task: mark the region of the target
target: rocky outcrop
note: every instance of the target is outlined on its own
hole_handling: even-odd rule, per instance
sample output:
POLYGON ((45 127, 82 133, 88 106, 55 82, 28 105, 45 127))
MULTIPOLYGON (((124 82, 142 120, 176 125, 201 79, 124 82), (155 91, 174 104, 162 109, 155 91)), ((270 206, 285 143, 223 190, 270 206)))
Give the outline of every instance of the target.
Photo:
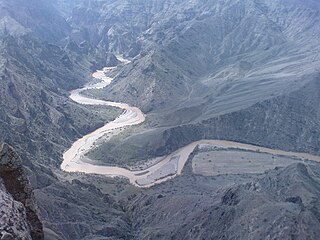
POLYGON ((31 240, 30 230, 28 224, 26 216, 26 210, 22 203, 14 200, 12 196, 8 193, 3 184, 2 179, 0 182, 0 204, 0 240, 12 240, 16 239, 23 240, 31 240))
MULTIPOLYGON (((7 219, 4 214, 2 218, 5 227, 6 224, 13 224, 12 228, 8 230, 4 229, 6 231, 14 237, 13 239, 28 239, 24 236, 30 235, 33 239, 43 239, 43 231, 42 224, 39 219, 37 213, 37 207, 31 186, 23 168, 22 163, 20 158, 11 147, 4 143, 0 143, 0 178, 3 185, 1 196, 4 201, 7 205, 12 202, 13 209, 10 210, 11 217, 7 215, 7 219), (5 187, 5 191, 3 191, 5 187)), ((4 234, 1 239, 11 239, 9 238, 5 238, 4 234)))

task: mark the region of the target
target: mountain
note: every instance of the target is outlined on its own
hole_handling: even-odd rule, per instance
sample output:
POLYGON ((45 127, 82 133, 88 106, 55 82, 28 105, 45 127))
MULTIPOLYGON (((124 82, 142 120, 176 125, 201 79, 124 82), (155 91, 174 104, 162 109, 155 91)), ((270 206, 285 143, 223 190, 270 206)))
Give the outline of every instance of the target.
POLYGON ((318 198, 319 192, 319 178, 311 175, 311 171, 319 172, 319 168, 311 170, 302 164, 293 164, 286 168, 269 171, 259 178, 247 183, 238 184, 221 189, 215 195, 218 179, 206 181, 200 178, 193 177, 192 181, 196 182, 193 186, 194 193, 187 192, 179 183, 165 184, 161 191, 154 190, 159 194, 142 194, 133 201, 131 208, 137 239, 309 239, 317 239, 319 232, 319 202, 318 198), (178 191, 179 187, 183 188, 184 195, 178 191), (172 189, 165 193, 165 189, 172 189), (207 192, 203 197, 203 192, 207 192))
POLYGON ((12 1, 8 0, 1 0, 0 3, 1 18, 0 19, 0 35, 9 33, 12 35, 20 36, 26 34, 31 34, 42 39, 46 40, 50 42, 55 42, 60 41, 67 37, 70 33, 71 29, 67 22, 61 15, 52 5, 50 1, 38 0, 25 1, 21 0, 16 0, 12 1))
POLYGON ((89 75, 89 72, 83 70, 86 65, 82 65, 71 60, 71 56, 58 46, 36 40, 28 36, 17 38, 9 36, 2 39, 1 46, 1 54, 3 61, 1 65, 1 97, 0 95, 1 113, 1 139, 20 150, 20 153, 29 154, 28 158, 32 157, 38 161, 48 163, 51 159, 55 159, 52 165, 57 165, 56 159, 59 158, 59 151, 63 151, 63 146, 67 146, 68 141, 104 123, 105 119, 99 116, 97 111, 94 113, 85 107, 76 105, 68 99, 67 90, 74 88, 85 82, 89 75), (82 116, 80 122, 76 116, 82 116), (86 119, 84 116, 91 116, 86 119))
MULTIPOLYGON (((209 104, 208 115, 219 114, 226 108, 212 101, 220 102, 233 96, 240 97, 244 94, 248 94, 249 89, 255 86, 255 94, 241 105, 231 102, 225 105, 230 106, 230 111, 241 108, 281 93, 281 89, 286 88, 284 81, 290 85, 296 86, 303 76, 314 72, 316 68, 319 36, 317 11, 319 10, 318 5, 312 1, 295 1, 287 4, 281 1, 273 2, 251 1, 219 1, 212 3, 205 1, 138 1, 131 3, 124 1, 119 4, 112 1, 103 1, 83 8, 94 13, 95 19, 82 18, 85 12, 73 15, 70 21, 72 25, 95 29, 90 23, 101 22, 104 27, 88 35, 97 37, 93 41, 107 46, 118 46, 139 45, 141 49, 131 66, 122 70, 105 95, 120 100, 126 100, 138 105, 147 111, 157 108, 162 109, 168 105, 173 108, 186 107, 188 100, 198 107, 209 104), (118 38, 116 42, 110 35, 116 28, 124 32, 115 32, 117 36, 126 36, 127 43, 118 38), (296 64, 305 65, 304 71, 295 68, 296 64), (230 85, 235 85, 234 89, 230 89, 230 85), (256 85, 261 86, 261 91, 256 85)), ((130 46, 117 51, 130 56, 130 46)))
POLYGON ((99 0, 81 1, 69 0, 47 1, 0 0, 0 143, 0 166, 0 208, 4 214, 0 215, 0 238, 9 239, 131 239, 318 239, 320 223, 319 202, 320 196, 319 163, 300 159, 240 150, 231 160, 222 157, 224 169, 251 153, 250 166, 258 166, 260 171, 250 172, 244 165, 235 172, 203 175, 192 168, 199 159, 220 172, 211 151, 203 152, 198 148, 189 156, 182 174, 158 185, 144 189, 134 187, 124 178, 80 173, 68 173, 61 170, 62 155, 75 140, 119 116, 120 110, 109 107, 80 105, 69 99, 69 91, 81 87, 91 80, 93 72, 106 66, 115 67, 109 75, 115 78, 109 86, 101 90, 87 91, 86 95, 96 98, 124 102, 138 107, 145 113, 146 121, 141 125, 124 129, 122 133, 99 145, 88 154, 95 164, 123 166, 128 167, 152 158, 169 154, 191 142, 203 139, 223 139, 289 151, 298 151, 320 155, 320 116, 319 53, 320 27, 319 20, 320 4, 314 0, 194 0, 99 0), (121 64, 121 57, 129 59, 131 63, 121 64), (262 158, 270 159, 267 163, 259 164, 262 158))
MULTIPOLYGON (((78 52, 71 48, 72 42, 67 42, 64 46, 62 41, 68 31, 63 31, 66 22, 58 10, 51 5, 41 1, 1 1, 5 14, 1 15, 15 20, 24 31, 15 32, 16 25, 10 23, 6 25, 6 31, 1 33, 0 46, 0 137, 1 141, 10 144, 23 159, 22 163, 25 173, 24 177, 14 175, 9 178, 2 177, 8 184, 1 184, 1 195, 6 203, 1 210, 5 211, 8 215, 1 216, 1 237, 5 239, 43 239, 30 231, 29 206, 24 207, 20 202, 28 204, 31 200, 20 199, 25 194, 21 188, 30 188, 26 186, 20 186, 19 181, 25 181, 29 179, 33 187, 32 196, 36 198, 41 226, 37 226, 48 239, 65 239, 62 229, 68 224, 59 219, 62 227, 58 226, 58 234, 56 234, 54 224, 50 227, 45 222, 51 220, 51 211, 54 220, 57 212, 61 211, 61 204, 65 204, 68 193, 75 191, 79 196, 74 209, 63 218, 70 222, 74 219, 74 212, 82 213, 83 208, 89 212, 96 208, 90 206, 100 198, 106 209, 114 209, 111 205, 106 206, 105 197, 93 188, 93 185, 88 185, 88 189, 80 197, 79 184, 60 181, 54 171, 59 171, 60 157, 73 140, 115 118, 120 113, 116 109, 80 106, 69 99, 67 91, 81 86, 90 80, 95 65, 104 66, 107 60, 99 61, 94 56, 105 54, 96 54, 96 50, 82 44, 77 45, 78 52), (50 210, 42 207, 49 202, 48 198, 52 200, 50 210), (92 196, 92 204, 87 201, 83 196, 92 196), (10 216, 16 225, 12 226, 6 216, 10 216), (62 19, 63 23, 56 22, 55 19, 62 19), (62 195, 60 203, 58 195, 62 195), (50 25, 49 17, 53 21, 50 25), (8 191, 8 187, 15 192, 8 191), (87 51, 91 51, 91 57, 87 51)), ((75 229, 70 228, 70 232, 66 234, 67 239, 82 239, 81 235, 76 225, 75 229)), ((101 220, 96 220, 93 214, 91 223, 87 216, 85 224, 88 229, 95 225, 101 225, 101 220)), ((99 235, 100 229, 91 230, 93 235, 99 235)), ((7 168, 3 165, 0 172, 7 168)), ((108 216, 114 216, 112 211, 108 216)))
MULTIPOLYGON (((319 132, 309 120, 310 125, 301 120, 303 110, 310 109, 306 114, 308 118, 318 119, 317 111, 312 111, 315 107, 309 99, 307 95, 318 96, 319 64, 319 4, 314 1, 249 1, 217 1, 213 3, 206 1, 160 1, 138 2, 133 8, 142 5, 149 10, 139 10, 138 16, 142 18, 152 12, 146 29, 137 31, 139 44, 141 48, 140 53, 134 57, 132 63, 121 69, 110 86, 94 96, 110 100, 128 102, 141 108, 148 116, 145 124, 133 132, 128 132, 122 140, 115 139, 97 148, 90 156, 100 161, 104 155, 103 162, 109 164, 129 159, 133 161, 166 154, 190 142, 203 138, 217 138, 237 140, 290 150, 318 152, 318 141, 308 135, 314 131, 319 132), (294 100, 283 100, 286 107, 276 110, 282 103, 282 98, 294 97, 299 92, 303 101, 302 105, 294 100), (258 119, 255 111, 259 115, 277 111, 276 116, 270 123, 267 119, 258 119), (240 124, 240 118, 228 119, 232 116, 241 116, 248 113, 253 115, 248 125, 246 116, 240 124), (277 119, 285 119, 292 127, 278 131, 285 122, 277 119), (306 138, 296 144, 294 139, 300 138, 302 133, 306 138), (296 113, 291 120, 285 114, 296 113), (129 149, 127 154, 122 152, 123 146, 129 149), (239 134, 234 132, 234 128, 239 128, 239 134), (310 93, 304 88, 310 89, 316 87, 310 93), (225 130, 217 134, 219 128, 225 130), (263 109, 256 109, 263 105, 263 109)), ((125 11, 118 11, 122 18, 132 16, 125 11)), ((111 3, 106 2, 102 9, 108 8, 111 3)), ((128 49, 124 54, 130 56, 128 49)))

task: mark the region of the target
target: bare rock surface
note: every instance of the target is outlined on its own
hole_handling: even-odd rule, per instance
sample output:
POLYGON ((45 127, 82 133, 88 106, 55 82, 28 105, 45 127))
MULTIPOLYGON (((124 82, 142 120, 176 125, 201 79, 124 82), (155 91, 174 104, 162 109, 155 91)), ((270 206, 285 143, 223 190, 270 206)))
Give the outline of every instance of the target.
MULTIPOLYGON (((42 224, 37 214, 37 205, 34 198, 33 191, 26 174, 23 168, 21 159, 14 151, 11 147, 4 143, 0 143, 0 177, 2 184, 2 190, 7 190, 2 193, 2 197, 7 206, 11 199, 13 208, 12 211, 11 216, 3 215, 3 221, 5 224, 20 225, 12 228, 12 231, 19 231, 23 232, 27 231, 30 236, 34 239, 44 239, 42 224)), ((20 234, 16 235, 17 239, 24 239, 24 236, 20 234)))
POLYGON ((26 215, 26 210, 22 203, 14 200, 12 196, 7 191, 1 180, 0 185, 0 204, 0 239, 7 240, 12 240, 16 239, 23 240, 32 240, 29 227, 26 215))

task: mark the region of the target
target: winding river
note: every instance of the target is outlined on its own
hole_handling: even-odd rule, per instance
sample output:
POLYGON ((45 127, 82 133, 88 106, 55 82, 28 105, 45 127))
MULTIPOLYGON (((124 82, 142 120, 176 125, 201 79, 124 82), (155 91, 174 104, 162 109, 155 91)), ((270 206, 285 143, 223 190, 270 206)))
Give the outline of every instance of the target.
MULTIPOLYGON (((114 68, 104 68, 103 70, 99 70, 94 73, 93 77, 101 81, 94 84, 89 84, 82 88, 74 90, 70 92, 70 98, 74 101, 80 104, 91 105, 103 105, 116 107, 124 110, 122 114, 113 121, 106 124, 102 127, 84 136, 73 143, 70 149, 63 154, 63 161, 61 165, 61 169, 67 172, 80 172, 90 174, 100 174, 113 177, 118 176, 128 178, 131 184, 140 187, 150 187, 156 184, 163 182, 180 174, 189 156, 198 145, 208 145, 220 148, 234 148, 252 151, 258 151, 264 153, 293 157, 307 160, 320 161, 320 156, 303 153, 290 152, 261 147, 253 145, 229 141, 217 140, 202 140, 191 143, 186 146, 181 148, 167 156, 163 157, 154 164, 142 170, 134 171, 119 167, 114 167, 95 165, 89 161, 85 154, 95 147, 98 140, 107 134, 115 135, 119 132, 115 131, 124 128, 122 127, 137 125, 145 121, 145 116, 139 108, 130 106, 128 104, 94 99, 88 97, 81 94, 83 91, 91 89, 102 89, 111 83, 112 78, 106 77, 105 73, 114 68)), ((121 61, 126 64, 130 62, 127 59, 121 61)))

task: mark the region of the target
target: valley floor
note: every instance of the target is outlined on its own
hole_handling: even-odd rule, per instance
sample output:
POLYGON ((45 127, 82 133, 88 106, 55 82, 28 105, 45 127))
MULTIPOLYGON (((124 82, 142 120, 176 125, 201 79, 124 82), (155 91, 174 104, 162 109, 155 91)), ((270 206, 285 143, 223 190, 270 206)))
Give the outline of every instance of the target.
POLYGON ((110 84, 113 78, 106 77, 105 72, 110 71, 109 67, 94 73, 93 77, 102 81, 95 84, 88 85, 83 88, 71 91, 70 98, 78 103, 88 105, 104 105, 116 107, 126 110, 117 119, 90 133, 75 142, 69 150, 64 153, 64 160, 60 167, 67 172, 81 172, 91 174, 99 174, 116 177, 117 176, 128 178, 133 185, 140 187, 150 187, 168 180, 176 176, 181 174, 184 167, 187 161, 196 148, 202 149, 204 148, 214 150, 205 157, 197 156, 193 163, 193 172, 204 175, 215 175, 223 173, 231 173, 235 174, 246 173, 258 173, 276 166, 286 166, 295 161, 300 161, 310 160, 320 162, 320 156, 313 155, 306 153, 301 153, 284 151, 231 141, 217 140, 202 140, 193 142, 160 159, 152 159, 150 164, 146 163, 142 166, 137 167, 138 170, 130 170, 122 167, 104 166, 92 163, 86 154, 94 148, 99 140, 107 134, 112 136, 120 133, 119 129, 123 129, 128 126, 137 125, 145 121, 145 117, 141 110, 124 103, 119 103, 89 98, 81 94, 84 91, 90 89, 100 89, 110 84), (265 159, 266 154, 271 155, 271 159, 265 159), (249 152, 244 155, 238 152, 243 151, 249 152), (204 159, 209 160, 208 164, 203 162, 204 159), (227 151, 214 151, 218 149, 227 151))

